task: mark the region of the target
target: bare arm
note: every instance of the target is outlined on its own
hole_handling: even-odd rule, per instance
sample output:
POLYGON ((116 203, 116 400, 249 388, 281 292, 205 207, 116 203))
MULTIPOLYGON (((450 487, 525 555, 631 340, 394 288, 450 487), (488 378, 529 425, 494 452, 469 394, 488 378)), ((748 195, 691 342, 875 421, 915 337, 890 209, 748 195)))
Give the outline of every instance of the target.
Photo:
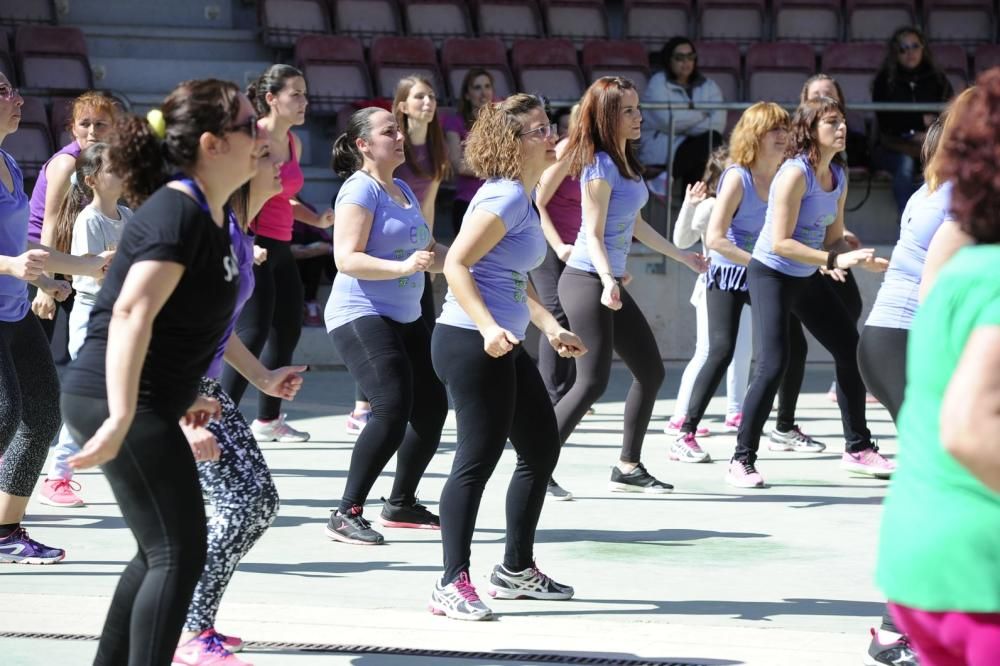
POLYGON ((464 158, 464 151, 458 133, 448 130, 445 134, 449 158, 453 171, 457 174, 474 177, 475 175, 467 165, 464 158))
POLYGON ((417 251, 402 261, 382 259, 370 256, 365 251, 373 220, 373 213, 365 207, 354 204, 343 204, 338 207, 338 222, 334 228, 334 256, 337 269, 354 278, 370 280, 386 280, 409 276, 420 270, 425 270, 433 261, 432 253, 425 251, 417 251))
POLYGON ((535 201, 539 212, 542 230, 547 242, 560 260, 565 262, 572 250, 572 245, 563 242, 557 231, 549 213, 547 207, 554 194, 568 175, 569 169, 569 161, 561 158, 567 144, 564 140, 558 144, 556 149, 558 161, 543 172, 537 187, 535 201))
POLYGON ((577 336, 561 326, 555 318, 541 303, 533 284, 529 281, 527 287, 528 306, 532 323, 544 334, 553 348, 563 357, 578 357, 586 353, 586 349, 582 342, 577 336))
POLYGON ((498 243, 506 233, 506 229, 500 217, 481 209, 475 209, 463 222, 462 230, 450 247, 443 271, 448 281, 449 286, 458 303, 485 337, 487 331, 499 327, 486 305, 469 269, 498 243))
POLYGON ((742 201, 744 190, 742 180, 736 177, 731 177, 723 180, 721 188, 717 195, 717 200, 712 212, 706 234, 706 243, 710 249, 715 251, 737 264, 748 265, 751 258, 751 254, 731 242, 726 235, 731 226, 732 220, 742 201))
POLYGON ((47 184, 44 204, 45 208, 40 238, 40 244, 50 246, 54 243, 56 221, 60 206, 70 186, 70 180, 75 168, 75 159, 67 153, 51 160, 45 170, 47 184))
POLYGON ((45 268, 46 272, 73 275, 83 275, 98 278, 103 277, 104 269, 114 255, 113 251, 104 252, 97 255, 85 256, 76 256, 59 252, 46 246, 28 241, 29 249, 43 250, 49 253, 45 268))
POLYGON ((696 272, 701 273, 705 272, 708 266, 702 255, 692 252, 681 250, 651 227, 642 217, 640 212, 637 216, 633 233, 634 237, 648 247, 666 256, 687 266, 696 272))
POLYGON ((993 325, 975 328, 967 341, 958 365, 945 392, 941 405, 940 430, 941 442, 947 451, 974 476, 995 493, 1000 493, 1000 326, 993 325))
POLYGON ((230 336, 227 342, 224 357, 225 361, 257 388, 266 394, 292 401, 302 384, 302 379, 298 374, 307 370, 307 366, 289 366, 270 370, 264 366, 252 352, 251 353, 234 332, 230 336))
POLYGON ((922 303, 930 291, 941 269, 958 250, 973 243, 973 239, 959 228, 957 223, 952 220, 945 220, 935 233, 929 245, 919 288, 919 299, 922 303))
POLYGON ((441 181, 437 179, 430 181, 423 200, 420 205, 422 214, 432 234, 434 229, 436 206, 436 199, 441 181))

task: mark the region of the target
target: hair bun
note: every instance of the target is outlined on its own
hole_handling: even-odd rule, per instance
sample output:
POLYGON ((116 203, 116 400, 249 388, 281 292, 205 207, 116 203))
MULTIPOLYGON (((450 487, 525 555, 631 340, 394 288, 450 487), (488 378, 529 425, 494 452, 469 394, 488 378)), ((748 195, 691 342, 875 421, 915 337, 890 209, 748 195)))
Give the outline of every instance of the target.
POLYGON ((166 129, 165 119, 162 113, 159 109, 151 109, 146 115, 146 119, 155 135, 161 140, 165 139, 166 129))

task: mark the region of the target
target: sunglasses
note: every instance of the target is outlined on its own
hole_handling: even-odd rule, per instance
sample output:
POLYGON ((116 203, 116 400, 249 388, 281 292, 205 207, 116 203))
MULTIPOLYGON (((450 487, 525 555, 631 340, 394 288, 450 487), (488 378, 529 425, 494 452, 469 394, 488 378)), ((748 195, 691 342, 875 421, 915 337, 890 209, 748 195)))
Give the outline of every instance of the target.
POLYGON ((898 54, 904 54, 910 51, 918 50, 922 49, 922 44, 918 42, 908 42, 904 43, 900 43, 898 46, 898 54))
POLYGON ((255 140, 257 138, 258 126, 257 128, 258 119, 256 115, 252 114, 245 119, 224 129, 224 132, 241 132, 248 135, 251 139, 255 140))
POLYGON ((689 53, 675 53, 671 56, 673 61, 678 62, 684 62, 688 61, 693 62, 697 60, 697 55, 694 51, 689 53))
POLYGON ((20 94, 18 89, 10 86, 4 85, 6 86, 0 86, 0 99, 10 101, 18 97, 20 94))
POLYGON ((542 138, 547 139, 554 135, 558 134, 558 124, 548 124, 546 125, 540 126, 533 129, 522 132, 517 136, 522 137, 537 133, 541 135, 542 138))

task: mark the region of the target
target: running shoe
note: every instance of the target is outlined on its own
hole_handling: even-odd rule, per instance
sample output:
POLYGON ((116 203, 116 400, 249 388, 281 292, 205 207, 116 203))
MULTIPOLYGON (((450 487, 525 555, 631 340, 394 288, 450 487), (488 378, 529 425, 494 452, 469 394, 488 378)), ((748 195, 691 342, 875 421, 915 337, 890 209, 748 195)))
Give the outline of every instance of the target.
POLYGON ((346 433, 356 435, 360 433, 372 416, 372 412, 369 410, 351 411, 347 416, 345 427, 346 433))
POLYGON ((609 489, 613 492, 634 492, 652 494, 663 494, 672 492, 674 487, 667 483, 661 482, 649 474, 642 463, 638 463, 632 471, 626 474, 620 471, 617 466, 612 467, 609 489))
POLYGON ((319 304, 315 301, 307 301, 304 306, 304 312, 303 325, 307 327, 320 327, 325 325, 319 304))
POLYGON ((493 611, 482 602, 470 580, 467 572, 462 572, 454 582, 442 586, 440 580, 436 582, 428 607, 432 614, 446 616, 453 619, 474 621, 489 620, 493 618, 493 611))
POLYGON ((6 537, 0 538, 0 563, 45 564, 55 563, 63 560, 66 554, 65 550, 46 546, 30 538, 24 527, 19 527, 6 537))
POLYGON ((700 447, 694 434, 692 433, 687 433, 680 436, 669 446, 668 457, 671 460, 688 463, 692 463, 711 462, 710 455, 700 447))
POLYGON ((570 586, 558 583, 540 571, 534 564, 520 572, 513 572, 509 570, 502 564, 497 564, 490 575, 488 591, 491 597, 499 599, 528 599, 551 600, 569 600, 574 594, 574 589, 570 586))
POLYGON ((310 439, 310 434, 306 432, 297 430, 286 423, 286 414, 281 414, 279 418, 268 421, 254 420, 251 425, 251 430, 257 442, 269 442, 276 441, 280 443, 290 443, 305 442, 310 439))
POLYGON ((769 433, 768 449, 772 451, 789 451, 805 453, 818 453, 824 451, 826 446, 820 442, 805 434, 797 425, 793 425, 791 430, 784 432, 778 431, 776 428, 769 433))
POLYGON ((855 453, 845 452, 842 457, 841 467, 851 472, 882 479, 889 479, 896 468, 895 463, 883 457, 878 451, 877 445, 855 453))
POLYGON ((207 630, 215 634, 221 641, 224 647, 231 652, 239 652, 243 650, 244 646, 244 641, 238 637, 225 635, 217 631, 216 631, 214 627, 207 630))
POLYGON ((228 650, 218 634, 213 629, 208 629, 175 650, 172 661, 172 666, 253 666, 248 662, 239 659, 228 650))
MULTIPOLYGON (((664 428, 664 432, 669 435, 680 436, 682 433, 681 429, 686 420, 686 416, 679 418, 670 418, 664 428)), ((707 427, 697 427, 695 433, 696 437, 707 437, 711 434, 707 427)))
POLYGON ((559 485, 554 479, 550 478, 547 485, 546 494, 554 501, 573 501, 573 494, 559 485))
POLYGON ((729 432, 736 432, 739 430, 742 420, 743 412, 738 412, 727 416, 724 422, 724 429, 729 432))
POLYGON ((363 518, 363 507, 355 506, 350 508, 347 514, 343 514, 338 510, 334 511, 325 529, 327 536, 331 539, 346 543, 360 545, 380 545, 384 543, 383 535, 372 529, 370 522, 363 518))
POLYGON ((39 502, 52 506, 68 508, 85 506, 84 501, 73 491, 78 491, 82 488, 79 483, 75 481, 67 479, 45 479, 40 493, 39 502))
POLYGON ((384 503, 379 518, 379 523, 385 527, 396 528, 431 529, 435 530, 440 529, 440 521, 438 516, 434 514, 416 500, 412 504, 404 505, 395 505, 382 498, 384 503))
POLYGON ((865 666, 919 666, 919 661, 916 653, 910 644, 906 636, 900 636, 897 640, 887 643, 881 643, 878 633, 875 629, 870 629, 872 639, 864 659, 865 666))
POLYGON ((733 486, 743 488, 761 488, 766 485, 762 476, 757 470, 753 462, 745 461, 741 461, 734 459, 730 461, 730 463, 725 479, 726 483, 733 486))

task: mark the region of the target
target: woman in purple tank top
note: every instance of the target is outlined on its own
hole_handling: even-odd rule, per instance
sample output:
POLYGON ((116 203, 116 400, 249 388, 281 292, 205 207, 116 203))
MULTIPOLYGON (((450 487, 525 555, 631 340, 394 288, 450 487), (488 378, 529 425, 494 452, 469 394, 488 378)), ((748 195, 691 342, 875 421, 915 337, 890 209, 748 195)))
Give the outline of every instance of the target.
POLYGON ((494 81, 492 76, 486 69, 474 68, 468 71, 462 82, 458 113, 445 119, 444 127, 450 163, 456 176, 454 201, 452 207, 452 224, 456 237, 469 204, 483 182, 474 175, 464 156, 464 143, 480 108, 494 101, 494 81))

